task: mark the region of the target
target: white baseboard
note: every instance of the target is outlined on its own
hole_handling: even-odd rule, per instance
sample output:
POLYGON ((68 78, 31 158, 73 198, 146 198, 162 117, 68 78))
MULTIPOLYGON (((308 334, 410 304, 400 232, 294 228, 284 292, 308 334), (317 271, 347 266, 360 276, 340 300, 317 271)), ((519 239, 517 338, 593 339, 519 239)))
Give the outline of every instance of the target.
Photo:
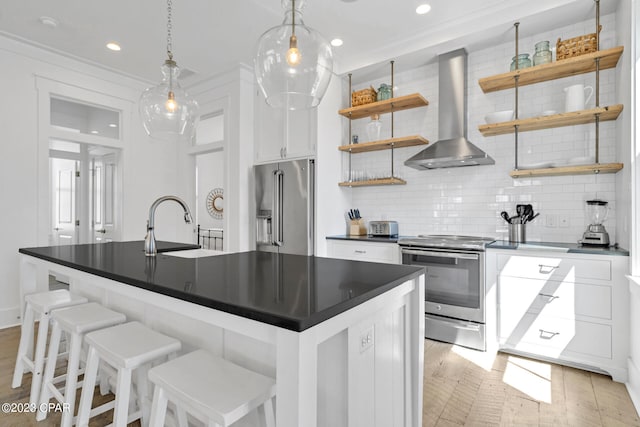
POLYGON ((628 358, 628 379, 625 384, 632 401, 635 407, 637 412, 640 413, 640 371, 631 358, 628 358))
POLYGON ((20 314, 20 310, 19 305, 15 307, 3 309, 0 309, 0 329, 2 329, 19 325, 21 323, 20 314))

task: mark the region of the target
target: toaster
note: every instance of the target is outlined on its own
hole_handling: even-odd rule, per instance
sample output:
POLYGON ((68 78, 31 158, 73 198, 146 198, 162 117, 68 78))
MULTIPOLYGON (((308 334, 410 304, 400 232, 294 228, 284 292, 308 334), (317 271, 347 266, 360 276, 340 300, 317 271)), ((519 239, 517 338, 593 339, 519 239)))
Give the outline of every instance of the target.
POLYGON ((398 236, 398 223, 395 221, 388 221, 369 221, 369 235, 376 236, 398 236))

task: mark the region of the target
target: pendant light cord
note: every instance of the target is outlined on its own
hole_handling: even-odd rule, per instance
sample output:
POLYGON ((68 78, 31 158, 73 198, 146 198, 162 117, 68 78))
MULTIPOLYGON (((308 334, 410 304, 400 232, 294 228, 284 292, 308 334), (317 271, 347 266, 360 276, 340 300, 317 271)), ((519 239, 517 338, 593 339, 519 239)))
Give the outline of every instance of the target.
POLYGON ((174 59, 173 58, 172 49, 172 0, 167 0, 167 54, 170 60, 174 59))
POLYGON ((295 35, 295 0, 292 0, 292 35, 295 35))

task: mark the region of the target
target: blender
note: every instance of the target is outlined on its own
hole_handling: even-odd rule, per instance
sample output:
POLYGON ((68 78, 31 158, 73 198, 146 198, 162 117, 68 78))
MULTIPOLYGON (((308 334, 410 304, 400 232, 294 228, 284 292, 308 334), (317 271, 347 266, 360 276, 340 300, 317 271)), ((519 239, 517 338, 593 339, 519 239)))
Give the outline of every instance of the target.
POLYGON ((591 221, 583 235, 582 242, 581 240, 582 245, 597 246, 601 246, 606 247, 610 245, 609 236, 603 224, 607 217, 609 208, 608 207, 608 202, 601 200, 595 199, 593 200, 587 200, 587 214, 591 221))

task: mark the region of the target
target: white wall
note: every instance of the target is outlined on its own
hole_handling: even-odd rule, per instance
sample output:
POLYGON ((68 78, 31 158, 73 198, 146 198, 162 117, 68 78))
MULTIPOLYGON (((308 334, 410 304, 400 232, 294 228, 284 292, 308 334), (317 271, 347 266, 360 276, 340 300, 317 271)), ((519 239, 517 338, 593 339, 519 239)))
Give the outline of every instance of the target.
POLYGON ((253 159, 253 96, 254 80, 252 72, 246 67, 241 65, 235 70, 218 76, 189 88, 189 92, 199 101, 202 115, 214 111, 224 111, 224 140, 209 146, 192 147, 188 144, 183 144, 178 147, 177 178, 177 190, 191 207, 195 205, 195 154, 212 149, 222 149, 224 172, 223 186, 224 190, 224 212, 223 227, 225 231, 224 240, 224 249, 233 252, 249 250, 252 244, 249 220, 251 209, 251 182, 253 159))
MULTIPOLYGON (((0 36, 0 51, 5 65, 0 71, 0 89, 4 101, 0 105, 0 115, 6 119, 2 121, 3 142, 0 146, 0 196, 3 201, 0 211, 0 221, 3 226, 3 237, 0 242, 0 295, 0 327, 18 323, 18 248, 37 246, 40 240, 37 234, 39 212, 46 212, 49 208, 38 204, 38 173, 48 173, 38 168, 38 96, 35 80, 37 76, 104 94, 130 102, 132 109, 130 120, 132 129, 127 130, 127 140, 123 142, 122 160, 124 187, 123 213, 124 219, 122 236, 126 240, 143 240, 145 233, 145 226, 149 205, 158 196, 176 192, 175 144, 151 142, 144 132, 137 115, 137 102, 140 94, 147 84, 0 36)), ((176 217, 169 207, 158 214, 158 238, 175 239, 176 217)))
MULTIPOLYGON (((439 233, 485 235, 506 239, 509 235, 506 224, 499 215, 503 209, 514 214, 517 203, 531 203, 540 216, 527 227, 527 238, 532 241, 576 242, 582 235, 588 223, 585 213, 585 200, 598 197, 609 201, 612 211, 606 225, 613 241, 620 240, 617 224, 616 174, 513 179, 508 175, 514 166, 514 135, 505 135, 485 138, 478 132, 478 125, 485 123, 484 116, 490 112, 514 108, 514 89, 484 94, 477 79, 508 71, 515 48, 514 41, 482 50, 468 52, 468 137, 475 144, 490 154, 496 161, 496 165, 418 171, 404 166, 403 162, 422 148, 414 147, 396 150, 395 167, 397 174, 408 182, 406 186, 366 187, 352 189, 352 203, 367 220, 390 219, 399 221, 401 234, 439 233), (568 219, 568 227, 556 226, 561 218, 568 219), (557 223, 555 227, 545 226, 547 217, 557 223)), ((432 143, 437 141, 438 91, 438 66, 433 64, 410 70, 402 70, 402 63, 396 63, 396 96, 419 92, 429 100, 429 107, 395 113, 395 136, 422 134, 432 143)), ((519 165, 594 154, 594 125, 582 125, 519 134, 519 165)), ((584 74, 520 88, 520 119, 537 115, 546 110, 564 111, 564 87, 578 83, 595 86, 595 74, 584 74)), ((521 29, 520 52, 533 53, 535 42, 548 39, 553 46, 558 37, 565 39, 595 31, 595 18, 546 33, 523 37, 522 34, 532 34, 531 29, 521 29)), ((617 158, 621 147, 628 147, 629 139, 620 139, 615 129, 625 126, 623 121, 600 123, 600 159, 601 163, 621 161, 629 168, 628 158, 617 158)), ((376 174, 389 171, 389 151, 353 155, 354 169, 376 174)), ((601 71, 600 84, 601 89, 600 106, 623 103, 616 88, 617 72, 613 70, 601 71)), ((602 16, 601 48, 605 49, 625 42, 616 40, 616 15, 602 16)), ((353 132, 359 135, 362 142, 367 140, 365 127, 369 119, 355 120, 353 132)), ((383 115, 383 138, 390 133, 390 115, 383 115)), ((376 88, 387 79, 365 82, 362 87, 372 85, 376 88)), ((594 107, 595 96, 587 106, 594 107)), ((621 239, 628 246, 628 239, 621 239)))

